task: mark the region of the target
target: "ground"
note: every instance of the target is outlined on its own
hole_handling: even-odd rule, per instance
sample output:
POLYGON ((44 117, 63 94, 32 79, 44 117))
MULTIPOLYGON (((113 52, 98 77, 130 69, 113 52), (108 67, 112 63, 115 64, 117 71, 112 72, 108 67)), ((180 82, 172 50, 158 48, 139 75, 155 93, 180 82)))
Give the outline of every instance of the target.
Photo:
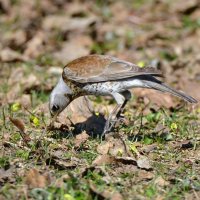
POLYGON ((81 98, 71 104, 59 117, 52 131, 46 130, 50 120, 48 108, 48 101, 50 92, 57 81, 65 64, 70 61, 81 56, 95 53, 112 55, 137 64, 141 67, 151 65, 161 70, 164 75, 163 81, 175 88, 183 91, 200 101, 200 58, 199 53, 200 39, 200 8, 198 0, 190 0, 186 2, 166 0, 129 0, 125 1, 77 0, 45 0, 41 1, 33 0, 0 0, 0 120, 0 199, 56 199, 71 200, 110 199, 114 200, 131 199, 200 199, 200 104, 191 105, 175 97, 152 90, 136 89, 132 90, 133 96, 124 111, 122 121, 117 123, 115 129, 102 139, 99 134, 102 130, 106 118, 116 103, 109 97, 93 97, 81 98))

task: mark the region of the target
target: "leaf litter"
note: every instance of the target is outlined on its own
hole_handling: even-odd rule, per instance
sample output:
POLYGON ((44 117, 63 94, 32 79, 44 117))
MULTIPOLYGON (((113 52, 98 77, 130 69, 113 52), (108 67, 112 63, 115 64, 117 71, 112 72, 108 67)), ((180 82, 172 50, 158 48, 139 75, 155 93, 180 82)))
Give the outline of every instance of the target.
POLYGON ((115 1, 104 2, 100 1, 52 1, 48 0, 40 1, 4 1, 0 2, 1 23, 0 54, 0 105, 3 109, 0 118, 1 141, 0 148, 0 199, 34 199, 54 197, 69 199, 134 199, 161 199, 165 197, 170 199, 195 198, 199 197, 199 127, 199 103, 194 106, 187 105, 170 95, 146 89, 133 89, 134 97, 125 109, 124 115, 126 123, 117 124, 113 132, 107 135, 104 141, 99 141, 98 136, 102 132, 106 116, 114 107, 113 101, 109 98, 80 98, 73 102, 69 106, 58 118, 52 131, 45 128, 49 122, 48 99, 50 91, 56 83, 62 71, 62 67, 69 61, 77 57, 94 53, 109 54, 142 65, 153 65, 164 73, 164 81, 176 88, 184 91, 200 100, 199 93, 199 1, 193 0, 182 4, 178 1, 134 1, 129 2, 115 1))

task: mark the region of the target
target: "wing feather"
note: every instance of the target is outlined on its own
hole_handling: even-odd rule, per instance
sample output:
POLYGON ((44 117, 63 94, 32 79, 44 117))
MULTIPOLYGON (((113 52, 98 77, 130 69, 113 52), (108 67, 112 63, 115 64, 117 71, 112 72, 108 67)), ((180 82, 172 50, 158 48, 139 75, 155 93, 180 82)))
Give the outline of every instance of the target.
POLYGON ((117 80, 124 79, 140 75, 145 75, 162 76, 162 73, 158 70, 153 67, 147 67, 141 68, 138 66, 132 63, 117 59, 118 58, 107 56, 103 56, 91 55, 93 56, 88 56, 80 58, 79 57, 80 61, 81 62, 73 61, 66 66, 63 71, 63 75, 66 79, 74 81, 81 83, 90 83, 101 82, 117 80), (74 65, 76 64, 77 66, 74 65))

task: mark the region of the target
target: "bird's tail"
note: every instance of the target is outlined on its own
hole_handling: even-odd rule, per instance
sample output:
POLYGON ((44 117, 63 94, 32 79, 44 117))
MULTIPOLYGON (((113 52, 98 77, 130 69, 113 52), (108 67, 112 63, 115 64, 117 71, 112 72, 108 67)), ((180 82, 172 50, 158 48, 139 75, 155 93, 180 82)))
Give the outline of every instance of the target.
POLYGON ((197 103, 198 101, 192 97, 183 93, 183 92, 178 91, 166 85, 162 82, 153 77, 149 77, 149 75, 147 79, 147 77, 143 77, 142 80, 142 81, 146 88, 148 88, 158 90, 162 92, 167 92, 172 94, 173 95, 181 98, 188 102, 193 103, 197 103))

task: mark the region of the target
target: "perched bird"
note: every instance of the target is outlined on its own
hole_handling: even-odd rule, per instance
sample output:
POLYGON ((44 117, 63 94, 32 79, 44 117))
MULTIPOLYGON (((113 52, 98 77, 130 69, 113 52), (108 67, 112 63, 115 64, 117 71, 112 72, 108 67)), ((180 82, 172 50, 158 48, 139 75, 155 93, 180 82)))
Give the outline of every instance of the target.
POLYGON ((190 103, 198 103, 194 98, 172 88, 166 85, 161 81, 155 78, 162 76, 160 71, 152 67, 147 67, 141 68, 134 64, 126 61, 121 60, 117 58, 105 55, 88 55, 90 56, 81 57, 76 59, 69 63, 64 67, 62 75, 59 80, 57 84, 53 90, 50 96, 49 109, 54 122, 57 116, 57 115, 65 109, 72 101, 78 97, 86 95, 109 95, 113 97, 117 103, 117 105, 109 116, 106 122, 104 129, 103 135, 110 130, 113 125, 112 118, 119 118, 121 112, 127 102, 131 97, 130 88, 145 88, 154 89, 163 92, 167 92, 179 97, 190 103))

